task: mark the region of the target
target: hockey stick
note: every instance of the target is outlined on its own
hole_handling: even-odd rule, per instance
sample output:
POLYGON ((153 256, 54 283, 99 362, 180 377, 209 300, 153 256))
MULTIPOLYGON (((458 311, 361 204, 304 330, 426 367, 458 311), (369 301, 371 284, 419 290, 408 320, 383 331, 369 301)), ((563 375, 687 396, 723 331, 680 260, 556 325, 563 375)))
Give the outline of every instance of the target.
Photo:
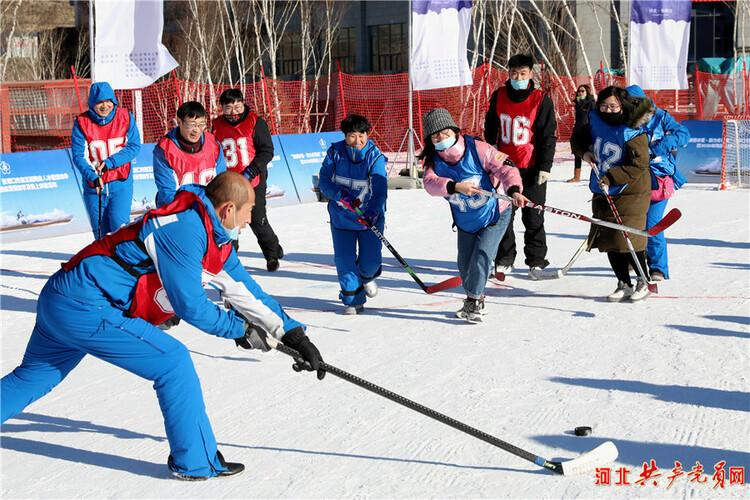
POLYGON ((97 239, 101 239, 101 233, 102 211, 102 193, 103 192, 99 191, 98 196, 98 220, 97 239))
POLYGON ((561 278, 567 274, 567 273, 581 254, 582 254, 588 244, 588 238, 586 238, 577 250, 573 256, 567 264, 562 269, 556 270, 544 270, 536 271, 535 274, 540 280, 545 280, 561 278))
MULTIPOLYGON (((617 447, 610 441, 605 442, 593 450, 574 459, 566 461, 551 461, 531 453, 436 411, 351 374, 327 363, 321 362, 320 368, 331 374, 399 404, 486 442, 558 474, 567 476, 582 474, 593 471, 604 464, 614 461, 618 455, 617 447)), ((270 336, 265 339, 271 347, 296 359, 302 357, 298 352, 278 342, 270 336)))
POLYGON ((359 207, 353 207, 353 210, 362 218, 366 221, 369 228, 382 242, 411 276, 414 280, 427 294, 431 294, 461 286, 462 282, 461 277, 454 277, 433 285, 428 286, 423 283, 407 263, 398 253, 384 236, 369 219, 364 218, 364 214, 359 207))
MULTIPOLYGON (((651 228, 647 230, 637 229, 607 221, 602 220, 565 210, 560 209, 531 202, 527 202, 524 206, 536 209, 558 215, 562 215, 570 218, 622 231, 647 237, 655 236, 665 230, 677 221, 681 216, 679 209, 674 208, 655 225, 651 228)), ((513 198, 497 193, 482 190, 482 194, 488 196, 508 201, 513 201, 513 198)))
MULTIPOLYGON (((626 231, 623 231, 623 236, 626 241, 629 251, 636 266, 638 275, 645 280, 649 291, 653 293, 658 293, 658 287, 656 283, 651 281, 643 269, 628 235, 626 231)), ((605 185, 601 184, 603 192, 617 222, 622 224, 622 220, 612 198, 609 194, 608 187, 605 185)), ((601 179, 599 167, 595 163, 591 163, 592 167, 598 179, 601 179)))

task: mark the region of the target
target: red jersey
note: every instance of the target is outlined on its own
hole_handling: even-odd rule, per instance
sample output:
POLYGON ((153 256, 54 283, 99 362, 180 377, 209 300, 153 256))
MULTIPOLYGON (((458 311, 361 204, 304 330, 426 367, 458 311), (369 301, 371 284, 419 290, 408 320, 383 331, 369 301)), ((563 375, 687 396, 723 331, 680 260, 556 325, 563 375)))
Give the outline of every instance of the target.
MULTIPOLYGON (((221 144, 224 152, 227 169, 241 173, 248 167, 255 157, 254 138, 256 125, 258 117, 255 113, 249 112, 246 118, 238 124, 234 125, 228 122, 223 115, 213 121, 213 132, 218 140, 221 144)), ((255 176, 251 183, 254 188, 259 184, 260 180, 259 176, 255 176)))
POLYGON ((145 254, 145 246, 140 239, 140 233, 144 224, 153 217, 168 215, 192 209, 199 212, 207 233, 208 247, 202 261, 202 270, 213 277, 221 271, 233 248, 231 244, 218 246, 213 236, 213 224, 205 206, 195 193, 188 191, 179 191, 171 203, 149 211, 140 219, 92 243, 80 251, 61 267, 66 271, 70 271, 84 259, 91 256, 102 255, 111 257, 129 274, 137 279, 128 314, 133 317, 139 317, 155 325, 159 325, 174 315, 174 312, 150 256, 146 254, 144 259, 135 264, 125 262, 122 258, 116 255, 117 244, 127 241, 136 241, 145 254), (144 273, 138 271, 134 267, 153 267, 152 271, 144 273))
POLYGON ((497 147, 499 151, 508 155, 518 168, 528 168, 534 165, 535 157, 535 150, 534 137, 536 129, 536 119, 540 105, 544 97, 544 93, 538 89, 533 90, 529 97, 520 103, 511 102, 507 94, 507 88, 502 87, 498 90, 496 108, 500 123, 500 128, 497 147))
MULTIPOLYGON (((168 135, 161 138, 157 145, 163 150, 168 164, 177 176, 178 186, 194 183, 206 185, 216 176, 216 162, 222 151, 211 132, 203 132, 203 147, 196 153, 188 153, 182 150, 168 135)), ((179 134, 178 129, 174 133, 179 134)))
MULTIPOLYGON (((87 160, 93 164, 100 162, 122 150, 127 145, 127 135, 130 124, 130 112, 117 105, 112 121, 104 125, 99 125, 93 122, 86 111, 77 117, 77 122, 86 139, 87 145, 85 152, 87 160)), ((130 162, 119 167, 107 170, 102 176, 102 181, 106 183, 116 180, 128 178, 130 171, 130 162)), ((89 186, 94 187, 90 181, 89 186)))

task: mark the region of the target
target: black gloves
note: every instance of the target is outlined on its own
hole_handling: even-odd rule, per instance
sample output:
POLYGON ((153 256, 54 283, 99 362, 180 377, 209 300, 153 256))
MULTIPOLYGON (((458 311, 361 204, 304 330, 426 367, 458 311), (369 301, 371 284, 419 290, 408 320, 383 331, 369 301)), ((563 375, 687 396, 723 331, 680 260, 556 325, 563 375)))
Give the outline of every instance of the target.
POLYGON ((252 171, 249 166, 242 171, 242 175, 246 177, 249 181, 251 181, 256 177, 257 173, 252 171))
POLYGON ((102 190, 103 188, 103 184, 104 184, 101 177, 98 177, 94 180, 93 185, 94 183, 94 188, 97 189, 102 190))
POLYGON ((281 340, 283 344, 299 352, 301 356, 300 358, 295 358, 294 371, 300 371, 304 370, 311 371, 317 371, 317 379, 322 380, 325 376, 326 371, 319 366, 323 361, 320 353, 314 345, 305 334, 303 327, 297 327, 284 334, 281 340))
POLYGON ((250 350, 251 349, 259 349, 263 352, 267 352, 271 349, 266 340, 267 336, 265 332, 260 328, 250 323, 245 323, 245 337, 235 338, 236 345, 239 347, 250 350))

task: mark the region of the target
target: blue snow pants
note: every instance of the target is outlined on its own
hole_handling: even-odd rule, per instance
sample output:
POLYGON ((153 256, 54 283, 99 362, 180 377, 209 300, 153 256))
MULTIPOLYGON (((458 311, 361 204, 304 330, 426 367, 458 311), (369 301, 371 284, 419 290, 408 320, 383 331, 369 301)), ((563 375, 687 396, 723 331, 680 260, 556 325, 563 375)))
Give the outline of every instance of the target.
MULTIPOLYGON (((129 223, 133 196, 133 182, 132 177, 126 180, 114 181, 106 184, 101 196, 101 237, 116 230, 123 225, 129 223)), ((99 196, 94 189, 86 185, 84 188, 83 199, 93 231, 95 240, 98 236, 99 220, 99 196)))
MULTIPOLYGON (((334 257, 340 288, 339 297, 345 306, 365 304, 367 298, 362 284, 371 281, 378 277, 382 271, 382 243, 372 230, 355 231, 338 229, 331 226, 334 250, 334 257)), ((382 234, 384 227, 384 219, 381 215, 375 226, 382 234)))
POLYGON ((483 297, 485 288, 491 272, 498 245, 506 231, 511 220, 512 209, 509 207, 499 214, 499 218, 496 223, 484 228, 476 233, 470 233, 463 231, 459 228, 457 232, 457 263, 463 286, 468 297, 479 299, 483 297))
POLYGON ((182 343, 144 320, 126 316, 124 312, 109 305, 95 305, 85 304, 63 296, 48 282, 40 295, 37 306, 37 319, 21 364, 0 381, 0 423, 21 413, 27 406, 52 390, 88 354, 152 381, 164 419, 166 433, 177 472, 187 475, 212 477, 225 470, 218 461, 216 441, 206 413, 199 380, 188 350, 182 343))
MULTIPOLYGON (((663 273, 666 279, 669 279, 668 264, 667 245, 664 231, 655 236, 648 238, 647 248, 646 248, 649 261, 649 266, 651 271, 657 270, 663 273)), ((646 230, 652 227, 663 218, 666 207, 669 200, 667 199, 660 201, 651 201, 647 216, 646 230)))

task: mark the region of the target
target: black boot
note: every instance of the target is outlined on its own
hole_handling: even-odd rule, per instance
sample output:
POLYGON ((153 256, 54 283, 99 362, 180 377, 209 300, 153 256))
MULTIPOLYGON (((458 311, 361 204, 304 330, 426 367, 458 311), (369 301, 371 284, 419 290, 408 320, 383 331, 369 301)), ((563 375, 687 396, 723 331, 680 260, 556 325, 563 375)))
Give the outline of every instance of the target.
MULTIPOLYGON (((217 477, 226 477, 240 474, 244 471, 245 467, 242 463, 230 463, 225 461, 222 454, 217 450, 217 457, 221 465, 227 469, 226 471, 222 471, 218 473, 217 477)), ((174 475, 180 479, 188 481, 204 481, 210 478, 207 476, 192 476, 180 473, 176 471, 173 465, 173 457, 169 455, 167 465, 174 475)))

